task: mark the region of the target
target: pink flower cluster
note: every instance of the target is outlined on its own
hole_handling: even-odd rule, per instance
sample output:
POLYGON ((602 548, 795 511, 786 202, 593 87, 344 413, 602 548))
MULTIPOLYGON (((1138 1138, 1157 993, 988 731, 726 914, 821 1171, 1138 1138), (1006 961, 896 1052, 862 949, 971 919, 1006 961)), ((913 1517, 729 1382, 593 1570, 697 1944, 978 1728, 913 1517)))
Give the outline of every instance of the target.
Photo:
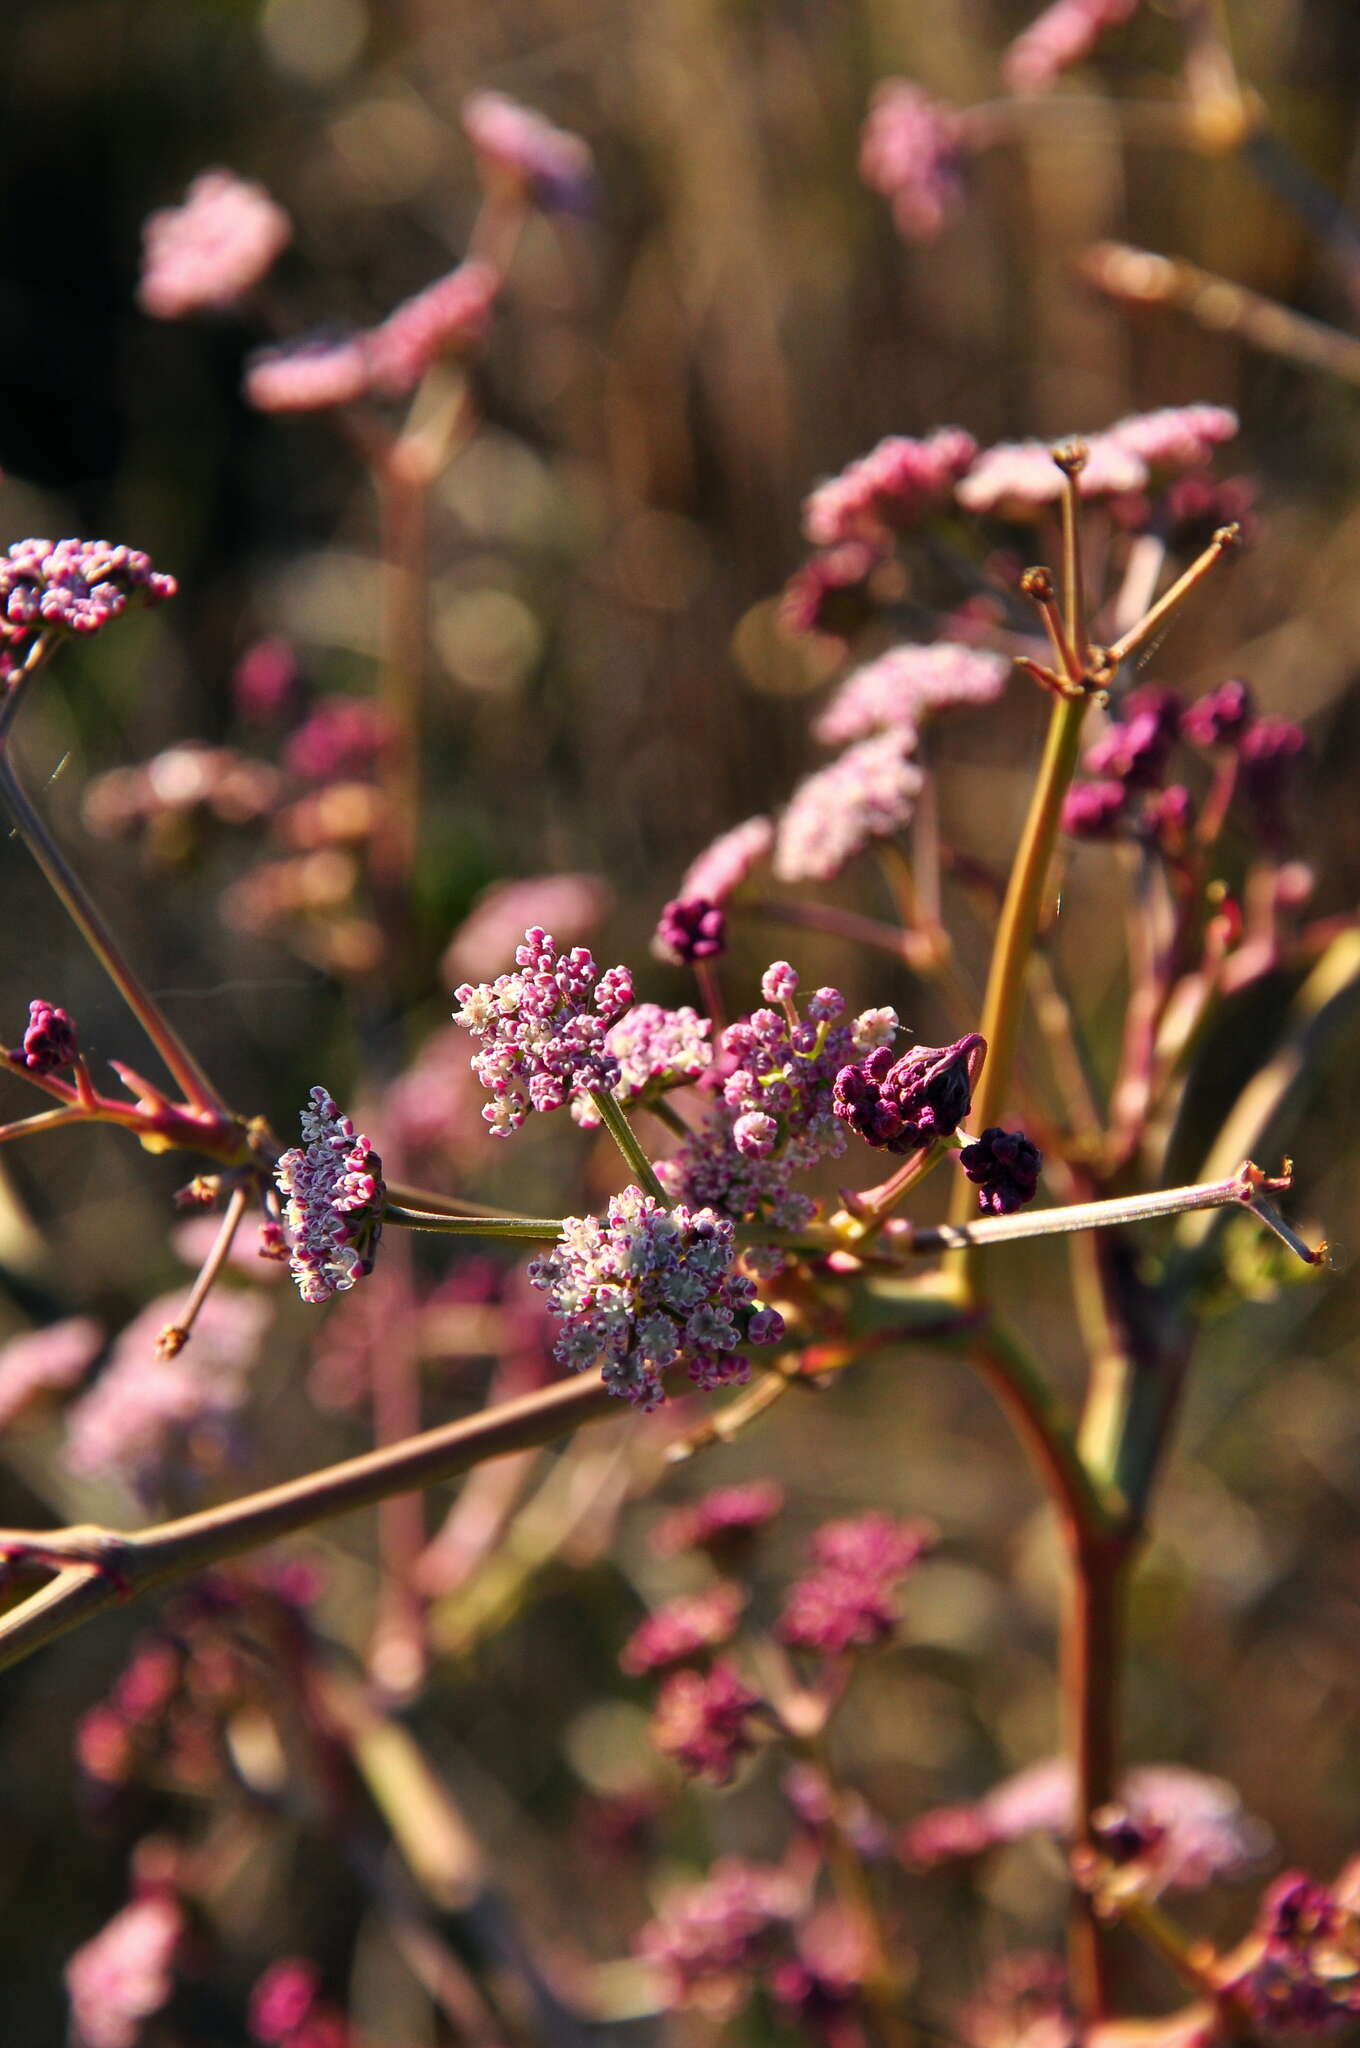
POLYGON ((174 1959, 186 1932, 185 1915, 176 1900, 165 1893, 153 1893, 132 1900, 70 1958, 65 1970, 75 2048, 134 2048, 143 2039, 144 2024, 166 2004, 172 1992, 174 1959))
POLYGON ((650 1545, 657 1555, 667 1557, 700 1548, 716 1558, 725 1558, 744 1547, 754 1535, 778 1515, 784 1504, 783 1489, 771 1481, 753 1481, 716 1489, 666 1515, 651 1532, 650 1545))
POLYGON ((707 1673, 687 1668, 673 1672, 660 1686, 648 1734, 659 1752, 673 1760, 685 1774, 721 1784, 731 1781, 740 1758, 756 1746, 751 1722, 765 1704, 726 1663, 715 1663, 707 1673))
MULTIPOLYGON (((619 1077, 612 1092, 617 1100, 628 1105, 651 1101, 667 1090, 697 1081, 711 1065, 714 1052, 709 1042, 712 1022, 687 1005, 673 1011, 652 1003, 637 1004, 609 1029, 604 1042, 608 1053, 619 1062, 619 1077)), ((579 1121, 589 1125, 599 1120, 592 1105, 572 1104, 579 1121)))
POLYGON ((87 787, 81 811, 86 824, 97 835, 110 837, 133 833, 155 826, 157 821, 205 814, 230 825, 250 823, 272 812, 280 793, 280 775, 272 765, 229 748, 188 741, 169 746, 142 764, 114 769, 94 778, 87 787))
POLYGON ((164 1356, 159 1341, 184 1305, 181 1293, 155 1299, 124 1329, 99 1377, 67 1412, 63 1459, 80 1477, 118 1478, 145 1499, 157 1495, 170 1463, 186 1460, 206 1465, 231 1447, 236 1416, 246 1396, 249 1373, 257 1357, 269 1313, 267 1303, 255 1293, 218 1288, 205 1299, 195 1320, 190 1348, 164 1356))
POLYGON ((968 470, 978 450, 974 438, 959 427, 939 428, 923 439, 891 436, 811 492, 803 507, 803 531, 810 542, 823 547, 858 538, 874 541, 890 538, 892 531, 911 525, 946 499, 957 479, 968 470))
POLYGON ((808 1547, 815 1568, 790 1585, 777 1631, 787 1645, 831 1657, 871 1647, 891 1636, 898 1620, 892 1589, 934 1544, 935 1533, 929 1524, 918 1520, 899 1522, 882 1513, 869 1513, 862 1517, 829 1522, 815 1532, 808 1547))
POLYGON ((375 328, 352 334, 314 336, 256 352, 247 366, 243 389, 249 402, 261 411, 280 413, 314 411, 347 404, 367 395, 398 399, 411 393, 438 359, 447 353, 467 353, 485 338, 500 285, 499 273, 487 263, 472 258, 403 303, 375 328))
POLYGON ((14 676, 40 636, 49 629, 89 636, 120 616, 134 600, 153 605, 175 595, 177 587, 174 577, 155 571, 148 555, 138 550, 104 541, 30 539, 13 543, 0 561, 0 682, 14 676))
POLYGON ((493 983, 464 984, 454 991, 460 1005, 453 1020, 484 1044, 471 1063, 478 1079, 494 1099, 482 1111, 494 1135, 507 1136, 521 1127, 530 1110, 546 1112, 559 1108, 571 1097, 611 1091, 620 1079, 620 1063, 605 1045, 607 1032, 633 1003, 632 975, 622 965, 601 973, 588 949, 578 947, 558 957, 551 935, 538 926, 530 927, 515 954, 517 971, 498 976, 493 983))
MULTIPOLYGON (((1229 408, 1205 404, 1194 404, 1128 416, 1102 432, 1081 437, 1087 456, 1077 482, 1084 498, 1114 497, 1142 490, 1153 470, 1172 474, 1202 467, 1212 458, 1215 449, 1238 432, 1238 416, 1229 408)), ((954 491, 958 503, 970 512, 1026 520, 1059 499, 1064 489, 1063 473, 1053 459, 1053 442, 1032 440, 997 444, 983 451, 954 491)))
POLYGON ((773 870, 782 881, 830 881, 874 839, 891 837, 909 822, 925 777, 921 768, 907 757, 907 741, 899 731, 886 731, 852 745, 834 763, 808 777, 794 793, 778 822, 773 870))
POLYGON ((352 2036, 343 2015, 320 1996, 320 1973, 314 1964, 301 1958, 287 1958, 272 1966, 256 1983, 251 1994, 248 2022, 252 2038, 264 2048, 345 2048, 352 2036))
POLYGON ((964 201, 963 124, 959 112, 908 80, 888 79, 876 86, 861 137, 858 169, 865 184, 889 200, 897 229, 907 241, 924 244, 935 240, 964 201))
POLYGON ((202 311, 224 310, 240 300, 260 281, 292 237, 290 218, 260 185, 243 181, 227 170, 207 170, 192 182, 183 205, 152 213, 143 226, 143 271, 138 295, 141 308, 153 318, 177 319, 202 311))
POLYGON ((946 641, 929 644, 899 646, 847 675, 832 700, 813 725, 814 735, 826 745, 841 745, 881 731, 896 731, 913 744, 921 721, 933 711, 959 706, 978 706, 994 702, 1003 691, 1012 665, 1004 656, 946 641))
POLYGON ((498 881, 482 891, 450 941, 440 967, 451 985, 492 974, 517 944, 530 920, 539 921, 571 942, 587 940, 613 909, 616 892, 602 876, 585 871, 498 881))
MULTIPOLYGON (((1242 1876, 1257 1864, 1269 1845, 1269 1831, 1245 1811, 1237 1791, 1226 1782, 1177 1765, 1145 1765, 1130 1770, 1120 1784, 1119 1799, 1135 1826, 1148 1836, 1145 1881, 1150 1891, 1201 1889, 1218 1880, 1242 1876)), ((1023 1769, 974 1803, 933 1809, 908 1826, 901 1849, 909 1866, 926 1869, 951 1858, 979 1855, 991 1847, 1032 1833, 1071 1834, 1074 1798, 1072 1771, 1067 1761, 1052 1758, 1023 1769)))
POLYGON ((636 1677, 680 1663, 684 1663, 731 1640, 737 1629, 746 1598, 743 1587, 731 1582, 721 1582, 698 1593, 678 1596, 657 1609, 634 1630, 618 1656, 621 1670, 636 1677))
POLYGON ((693 1382, 703 1389, 746 1380, 750 1369, 738 1346, 776 1342, 783 1333, 782 1318, 773 1310, 755 1308, 755 1284, 735 1273, 733 1224, 710 1210, 666 1209, 634 1187, 610 1199, 603 1221, 594 1217, 566 1218, 559 1243, 529 1265, 529 1276, 563 1324, 553 1351, 560 1364, 577 1372, 599 1364, 607 1387, 645 1410, 664 1401, 663 1374, 683 1361, 693 1382))
POLYGON ((1009 89, 1022 93, 1040 92, 1053 84, 1060 74, 1088 56, 1106 30, 1129 21, 1142 0, 1054 0, 1013 42, 1003 57, 1003 76, 1009 89))
POLYGON ((42 1392, 67 1390, 78 1382, 103 1346, 103 1327, 92 1318, 82 1316, 65 1319, 10 1339, 0 1347, 0 1429, 6 1429, 42 1392))
POLYGON ((756 1973, 769 1958, 773 1940, 802 1911, 803 1889, 791 1874, 775 1866, 753 1863, 733 1857, 718 1860, 702 1882, 683 1889, 668 1900, 662 1913, 642 1930, 637 1945, 640 1955, 660 1972, 669 2005, 697 2004, 713 2018, 731 2017, 746 2002, 756 1973))
POLYGON ((461 107, 463 128, 482 163, 516 183, 545 210, 586 211, 592 198, 593 160, 589 146, 580 137, 551 123, 546 117, 499 92, 485 91, 470 96, 461 107))
POLYGON ((718 836, 687 868, 677 891, 677 901, 702 900, 712 906, 724 905, 771 849, 774 837, 773 823, 767 818, 758 815, 718 836))
POLYGON ((303 1144, 282 1154, 275 1169, 276 1184, 285 1199, 284 1222, 290 1269, 303 1300, 314 1304, 326 1301, 372 1271, 374 1254, 380 1234, 385 1193, 380 1158, 322 1086, 310 1090, 311 1107, 300 1113, 303 1144))

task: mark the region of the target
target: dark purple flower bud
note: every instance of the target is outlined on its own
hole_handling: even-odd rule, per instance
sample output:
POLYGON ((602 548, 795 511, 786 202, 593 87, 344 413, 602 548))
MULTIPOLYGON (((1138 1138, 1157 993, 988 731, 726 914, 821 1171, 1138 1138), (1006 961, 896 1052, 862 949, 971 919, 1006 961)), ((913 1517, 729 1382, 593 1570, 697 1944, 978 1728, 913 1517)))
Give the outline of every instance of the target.
POLYGON ((1121 715, 1085 754, 1085 764, 1090 774, 1117 778, 1133 787, 1151 787, 1159 782, 1178 732, 1182 711, 1181 699, 1175 691, 1154 684, 1132 692, 1121 707, 1121 715))
POLYGON ((1227 681, 1188 707, 1181 717, 1181 736, 1193 745, 1206 748, 1232 743, 1240 739, 1251 721, 1254 708, 1249 685, 1242 679, 1235 678, 1227 681))
POLYGON ((1123 781, 1103 780, 1075 785, 1069 790, 1065 799, 1061 818, 1062 830, 1077 839, 1102 840, 1115 837, 1124 823, 1129 793, 1123 781))
POLYGON ((900 1155, 921 1148, 935 1139, 950 1136, 969 1111, 974 1084, 987 1048, 979 1034, 970 1034, 946 1047, 917 1046, 894 1062, 890 1047, 877 1047, 863 1062, 840 1069, 834 1086, 833 1112, 871 1145, 900 1155))
POLYGON ((1240 743, 1239 757, 1243 792, 1254 813, 1259 830, 1277 851, 1288 836, 1284 808, 1292 785, 1294 771, 1307 745, 1303 728, 1291 721, 1274 716, 1261 718, 1249 726, 1240 743))
POLYGON ((76 1028, 67 1012, 39 998, 31 1002, 29 1020, 21 1047, 10 1054, 11 1058, 21 1062, 30 1072, 46 1075, 73 1064, 79 1055, 76 1028))
POLYGON ((654 948, 661 956, 674 962, 688 964, 719 956, 726 950, 726 916, 722 908, 702 898, 670 900, 663 908, 654 939, 654 948))
POLYGON ((957 1157, 965 1175, 979 1187, 979 1206, 984 1212, 1002 1215, 1013 1213, 1034 1198, 1042 1165, 1042 1153, 1024 1134, 990 1126, 975 1143, 964 1146, 957 1157))

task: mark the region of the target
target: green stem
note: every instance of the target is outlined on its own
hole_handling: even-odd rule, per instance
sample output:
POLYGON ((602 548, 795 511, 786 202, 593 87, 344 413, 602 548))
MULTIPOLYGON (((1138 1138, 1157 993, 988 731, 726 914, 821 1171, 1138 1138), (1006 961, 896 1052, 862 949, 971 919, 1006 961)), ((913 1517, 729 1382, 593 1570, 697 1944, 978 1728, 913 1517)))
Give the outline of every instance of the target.
POLYGON ((561 1235, 562 1219, 542 1219, 484 1215, 462 1216, 410 1209, 388 1201, 383 1210, 383 1222, 416 1230, 459 1236, 485 1236, 536 1242, 554 1242, 561 1235))
MULTIPOLYGON (((1064 799, 1076 768, 1087 701, 1083 694, 1054 698, 1044 754, 998 926, 980 1028, 988 1048, 972 1113, 979 1129, 999 1123, 1009 1090, 1024 995, 1026 968, 1039 922, 1064 799)), ((975 1202, 971 1184, 961 1178, 956 1186, 951 1221, 966 1224, 975 1202)), ((970 1293, 975 1291, 974 1253, 967 1253, 966 1284, 970 1293)))
POLYGON ((633 1174, 635 1183, 663 1207, 669 1209, 672 1205, 657 1177, 651 1162, 621 1107, 610 1093, 603 1090, 591 1090, 591 1100, 633 1174))

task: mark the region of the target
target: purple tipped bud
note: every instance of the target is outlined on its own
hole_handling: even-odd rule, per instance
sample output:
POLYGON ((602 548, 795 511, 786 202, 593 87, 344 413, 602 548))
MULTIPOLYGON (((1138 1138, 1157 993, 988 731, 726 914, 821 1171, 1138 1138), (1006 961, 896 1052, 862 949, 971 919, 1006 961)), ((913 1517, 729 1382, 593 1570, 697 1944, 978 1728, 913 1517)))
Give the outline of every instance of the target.
POLYGON ((688 964, 720 956, 726 949, 726 915, 720 907, 703 898, 675 899, 665 905, 655 933, 654 948, 657 953, 673 962, 688 964))
POLYGON ((1240 740, 1253 716, 1253 700, 1248 684, 1240 679, 1230 679, 1188 707, 1181 717, 1181 736, 1196 747, 1209 748, 1233 743, 1240 740))
POLYGON ((1303 728, 1289 720, 1274 716, 1257 719, 1247 730, 1241 742, 1239 754, 1243 791, 1255 814, 1259 829, 1278 851, 1287 836, 1284 807, 1292 785, 1295 770, 1307 745, 1303 728))
POLYGON ((787 961, 776 961, 769 966, 762 977, 761 988, 763 998, 768 1003, 781 1003, 792 998, 799 985, 799 977, 796 971, 787 961))
POLYGON ((871 1145, 900 1155, 921 1148, 935 1139, 950 1136, 969 1111, 974 1083, 987 1047, 979 1034, 970 1034, 946 1047, 917 1046, 894 1063, 889 1047, 876 1048, 862 1063, 842 1068, 835 1081, 833 1112, 871 1145))
POLYGON ((1100 840, 1115 837, 1125 820, 1128 791, 1123 781, 1103 780, 1076 785, 1069 790, 1064 801, 1061 823, 1064 832, 1077 839, 1100 840))
POLYGON ((1024 1134, 990 1126, 977 1141, 961 1149, 958 1160, 968 1179, 979 1187, 979 1207, 986 1213, 1001 1215, 1012 1214, 1034 1198, 1042 1165, 1042 1153, 1024 1134))
POLYGON ((29 1020, 21 1047, 9 1055, 37 1074, 50 1074, 75 1062, 79 1052, 75 1024, 64 1010, 38 998, 31 1002, 29 1020))

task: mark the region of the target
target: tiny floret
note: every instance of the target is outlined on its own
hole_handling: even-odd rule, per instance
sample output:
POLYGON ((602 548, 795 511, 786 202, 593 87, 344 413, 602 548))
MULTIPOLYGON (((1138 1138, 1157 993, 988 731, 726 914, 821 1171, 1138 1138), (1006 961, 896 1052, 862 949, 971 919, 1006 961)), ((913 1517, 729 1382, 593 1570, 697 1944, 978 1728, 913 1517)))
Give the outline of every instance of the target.
POLYGON ((370 1273, 380 1232, 385 1194, 380 1158, 349 1117, 342 1114, 324 1087, 312 1088, 309 1107, 301 1115, 303 1145, 282 1154, 276 1169, 276 1182, 285 1199, 284 1220, 291 1271, 304 1301, 320 1304, 370 1273))

